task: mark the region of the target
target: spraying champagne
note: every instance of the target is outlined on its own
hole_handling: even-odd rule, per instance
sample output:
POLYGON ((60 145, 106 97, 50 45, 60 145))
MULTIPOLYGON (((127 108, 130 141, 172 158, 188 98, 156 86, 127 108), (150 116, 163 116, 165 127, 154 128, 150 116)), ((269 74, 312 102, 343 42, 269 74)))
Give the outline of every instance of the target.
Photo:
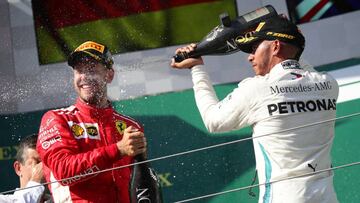
MULTIPOLYGON (((151 168, 149 163, 143 163, 134 165, 132 172, 129 190, 130 194, 130 203, 163 203, 161 189, 157 175, 155 171, 151 168)), ((142 162, 146 160, 143 153, 134 157, 134 163, 142 162)))
POLYGON ((174 57, 175 62, 180 62, 188 58, 196 58, 205 55, 221 55, 230 54, 239 51, 236 41, 242 38, 246 37, 247 34, 253 31, 257 27, 258 23, 268 18, 273 17, 278 15, 275 9, 271 5, 267 5, 239 17, 232 21, 231 22, 230 18, 228 14, 224 13, 219 16, 221 24, 216 27, 201 41, 197 45, 195 50, 189 53, 183 52, 176 54, 174 57))

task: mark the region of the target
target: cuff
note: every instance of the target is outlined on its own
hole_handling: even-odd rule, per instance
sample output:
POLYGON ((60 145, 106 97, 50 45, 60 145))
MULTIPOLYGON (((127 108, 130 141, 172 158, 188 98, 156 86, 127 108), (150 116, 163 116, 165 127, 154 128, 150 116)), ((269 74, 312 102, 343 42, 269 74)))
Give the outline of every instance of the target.
POLYGON ((202 72, 206 70, 205 69, 204 65, 196 65, 191 68, 191 73, 193 74, 198 72, 202 72))

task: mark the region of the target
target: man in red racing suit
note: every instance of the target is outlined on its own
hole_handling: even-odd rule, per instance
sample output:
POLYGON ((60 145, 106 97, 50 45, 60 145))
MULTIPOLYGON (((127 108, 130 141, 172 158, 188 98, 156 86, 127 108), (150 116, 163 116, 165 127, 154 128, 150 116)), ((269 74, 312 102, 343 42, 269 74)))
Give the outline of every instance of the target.
POLYGON ((74 105, 66 108, 48 111, 42 118, 37 145, 37 149, 44 164, 44 171, 47 181, 53 182, 49 186, 53 196, 54 202, 129 202, 129 186, 131 167, 126 167, 96 174, 97 171, 130 164, 133 162, 133 156, 146 152, 146 142, 141 125, 134 120, 115 111, 107 99, 106 86, 113 79, 112 59, 107 47, 94 42, 88 41, 79 46, 70 56, 68 62, 74 69, 74 85, 79 97, 74 105))

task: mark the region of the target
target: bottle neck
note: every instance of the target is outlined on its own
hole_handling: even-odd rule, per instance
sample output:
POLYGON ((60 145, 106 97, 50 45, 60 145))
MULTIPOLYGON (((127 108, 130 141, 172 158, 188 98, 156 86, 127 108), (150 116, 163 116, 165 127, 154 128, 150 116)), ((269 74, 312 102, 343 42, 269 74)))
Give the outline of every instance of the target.
POLYGON ((139 154, 134 157, 134 158, 137 162, 141 162, 146 160, 145 155, 143 154, 139 154))

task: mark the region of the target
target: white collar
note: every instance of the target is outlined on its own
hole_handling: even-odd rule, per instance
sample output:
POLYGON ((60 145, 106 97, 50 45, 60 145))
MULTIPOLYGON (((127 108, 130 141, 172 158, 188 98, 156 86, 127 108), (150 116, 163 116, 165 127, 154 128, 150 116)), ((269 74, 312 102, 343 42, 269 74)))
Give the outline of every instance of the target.
POLYGON ((285 60, 277 64, 271 69, 270 74, 277 74, 283 72, 285 70, 292 70, 296 69, 297 70, 302 69, 298 61, 291 59, 287 59, 289 60, 285 60))

